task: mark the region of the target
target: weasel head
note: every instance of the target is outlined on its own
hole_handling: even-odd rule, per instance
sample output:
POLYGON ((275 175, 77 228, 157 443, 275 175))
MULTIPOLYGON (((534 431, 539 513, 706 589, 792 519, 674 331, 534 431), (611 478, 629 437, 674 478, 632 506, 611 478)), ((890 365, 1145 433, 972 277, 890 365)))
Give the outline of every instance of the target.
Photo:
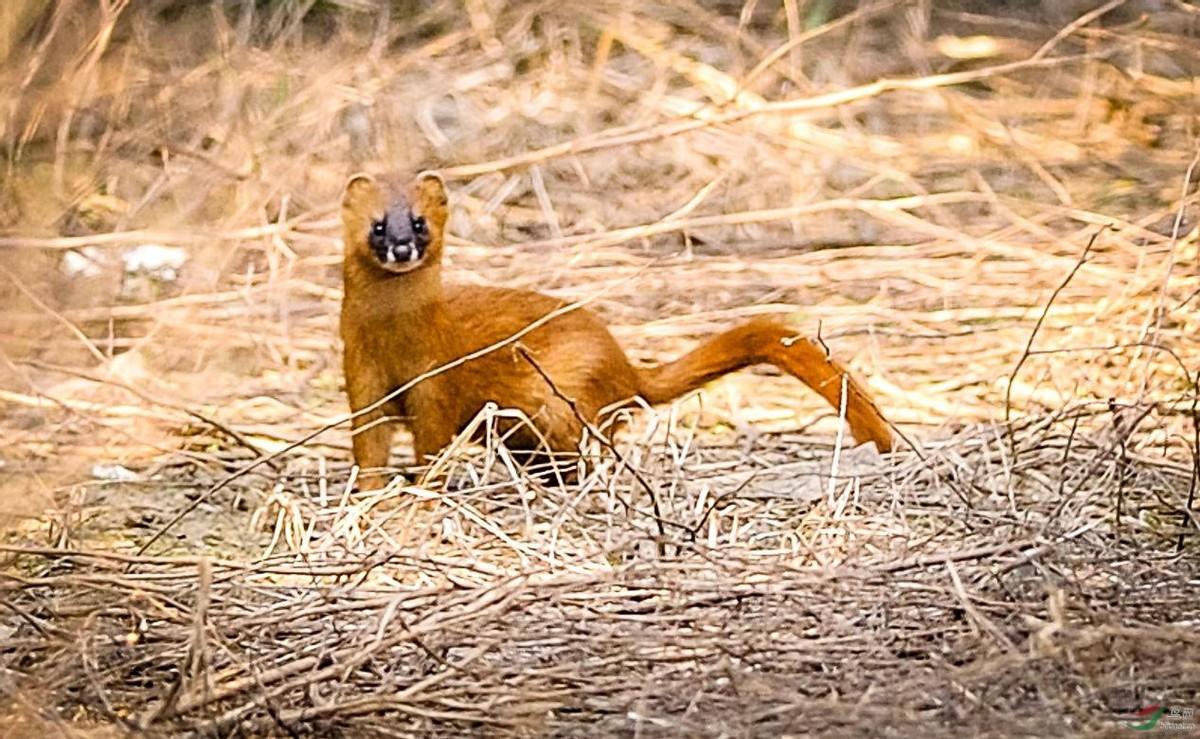
POLYGON ((443 180, 436 173, 423 172, 407 185, 378 181, 368 174, 358 174, 351 177, 345 188, 342 200, 343 234, 347 259, 365 261, 383 272, 394 274, 408 273, 440 262, 447 212, 447 195, 443 180))

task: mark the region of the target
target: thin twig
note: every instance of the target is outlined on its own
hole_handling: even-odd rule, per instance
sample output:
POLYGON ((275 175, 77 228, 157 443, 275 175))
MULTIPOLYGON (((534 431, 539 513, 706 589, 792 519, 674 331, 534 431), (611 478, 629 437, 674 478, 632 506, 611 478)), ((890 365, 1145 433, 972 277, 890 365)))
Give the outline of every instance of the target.
POLYGON ((657 490, 648 482, 637 468, 630 464, 612 442, 591 422, 580 411, 576 400, 563 394, 551 377, 523 345, 517 344, 516 350, 534 369, 548 385, 552 393, 566 404, 581 425, 611 453, 617 458, 618 462, 627 468, 647 493, 652 503, 653 517, 657 525, 660 539, 658 545, 661 556, 665 556, 665 549, 666 536, 664 524, 669 523, 687 531, 687 526, 668 521, 663 517, 657 490))
MULTIPOLYGON (((1104 232, 1108 227, 1104 226, 1092 234, 1079 258, 1066 276, 1051 294, 1028 337, 1024 348, 1009 376, 1005 394, 1004 405, 1005 409, 1004 418, 1005 423, 1009 424, 1011 420, 1011 393, 1018 373, 1029 356, 1034 341, 1050 309, 1058 295, 1064 290, 1081 267, 1085 264, 1087 257, 1100 234, 1104 232)), ((1015 459, 1015 448, 1013 444, 1011 429, 1009 435, 1009 443, 1015 459)))

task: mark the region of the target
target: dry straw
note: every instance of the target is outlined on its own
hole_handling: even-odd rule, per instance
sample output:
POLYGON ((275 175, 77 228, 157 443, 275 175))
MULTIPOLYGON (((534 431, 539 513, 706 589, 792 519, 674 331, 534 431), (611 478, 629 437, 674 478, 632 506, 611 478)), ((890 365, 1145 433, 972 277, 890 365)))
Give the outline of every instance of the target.
POLYGON ((0 685, 13 727, 55 722, 64 733, 436 735, 1070 735, 1114 730, 1114 717, 1152 704, 1198 708, 1196 563, 1197 385, 1200 363, 1195 10, 1185 3, 1048 3, 1000 16, 929 2, 640 3, 252 3, 104 2, 0 15, 22 42, 5 41, 3 133, 7 156, 1 213, 0 504, 7 518, 0 597, 0 685), (846 446, 836 416, 787 377, 744 373, 672 407, 631 411, 624 431, 593 427, 570 472, 521 468, 504 447, 497 422, 513 413, 489 406, 434 464, 377 492, 355 492, 336 340, 340 258, 335 203, 344 174, 358 168, 441 169, 455 192, 448 272, 457 280, 545 290, 602 315, 638 361, 673 357, 699 337, 753 315, 775 315, 814 335, 858 372, 908 441, 889 458, 846 446), (122 257, 146 243, 187 251, 177 280, 122 274, 122 257), (96 269, 66 277, 62 266, 78 256, 96 269))

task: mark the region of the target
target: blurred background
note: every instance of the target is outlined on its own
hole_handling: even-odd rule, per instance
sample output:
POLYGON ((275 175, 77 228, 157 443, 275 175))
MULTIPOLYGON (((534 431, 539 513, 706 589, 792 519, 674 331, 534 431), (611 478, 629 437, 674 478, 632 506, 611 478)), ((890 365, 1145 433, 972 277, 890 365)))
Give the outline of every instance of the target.
MULTIPOLYGON (((344 411, 336 328, 340 294, 337 195, 349 172, 443 169, 455 204, 447 272, 454 280, 539 289, 574 299, 587 297, 638 361, 674 357, 699 337, 753 315, 773 314, 822 339, 864 378, 888 414, 916 437, 1009 416, 1082 407, 1084 423, 1112 424, 1113 403, 1148 406, 1146 447, 1185 460, 1187 404, 1198 356, 1196 299, 1197 5, 1176 0, 997 2, 953 1, 740 0, 566 3, 489 0, 138 0, 8 0, 0 11, 0 141, 4 156, 0 203, 0 486, 48 495, 104 464, 138 472, 225 466, 292 441, 344 411)), ((732 437, 773 430, 835 427, 821 403, 789 379, 764 371, 723 380, 690 408, 701 428, 732 437)), ((347 462, 345 429, 323 436, 312 447, 341 465, 347 462)))
MULTIPOLYGON (((1110 735, 1115 717, 1194 719, 1197 634, 1197 373, 1200 368, 1200 80, 1200 7, 1192 0, 597 0, 2 0, 0 29, 0 725, 19 734, 134 727, 184 735, 641 735, 1110 735), (309 436, 345 415, 337 324, 341 292, 338 194, 350 172, 441 170, 453 193, 447 277, 588 300, 637 362, 671 359, 709 333, 767 314, 819 338, 861 378, 909 441, 887 458, 837 444, 838 418, 800 383, 763 368, 727 377, 673 407, 646 412, 571 485, 547 485, 514 468, 496 447, 459 449, 442 459, 445 485, 352 493, 347 428, 309 436)), ((395 458, 412 461, 403 435, 395 458)))

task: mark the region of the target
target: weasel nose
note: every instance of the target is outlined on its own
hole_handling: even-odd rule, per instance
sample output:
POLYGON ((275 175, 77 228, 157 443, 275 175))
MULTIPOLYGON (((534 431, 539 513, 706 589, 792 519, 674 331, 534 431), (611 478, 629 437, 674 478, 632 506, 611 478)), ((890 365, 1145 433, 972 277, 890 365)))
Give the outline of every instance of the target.
POLYGON ((422 255, 421 250, 416 246, 411 238, 403 240, 395 239, 390 239, 383 258, 385 262, 392 263, 414 262, 420 259, 422 255))

